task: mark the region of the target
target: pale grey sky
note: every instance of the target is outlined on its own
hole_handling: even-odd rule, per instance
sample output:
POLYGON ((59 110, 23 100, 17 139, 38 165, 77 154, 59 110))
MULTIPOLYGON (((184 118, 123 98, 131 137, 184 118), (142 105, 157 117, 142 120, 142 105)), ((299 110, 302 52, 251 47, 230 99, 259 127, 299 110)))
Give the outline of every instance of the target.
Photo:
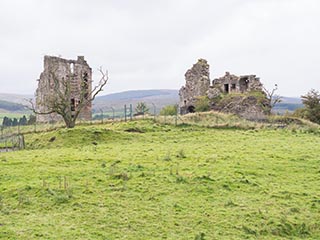
MULTIPOLYGON (((36 91, 36 80, 42 71, 43 55, 54 55, 72 59, 83 54, 94 71, 101 65, 109 70, 110 80, 103 94, 135 89, 178 89, 185 83, 184 74, 199 58, 206 58, 210 64, 211 78, 220 77, 227 71, 236 74, 256 74, 269 89, 276 82, 279 87, 279 94, 287 96, 300 96, 312 88, 320 90, 320 0, 144 0, 0 0, 0 92, 32 94, 36 91)), ((100 76, 95 74, 96 79, 100 76)))

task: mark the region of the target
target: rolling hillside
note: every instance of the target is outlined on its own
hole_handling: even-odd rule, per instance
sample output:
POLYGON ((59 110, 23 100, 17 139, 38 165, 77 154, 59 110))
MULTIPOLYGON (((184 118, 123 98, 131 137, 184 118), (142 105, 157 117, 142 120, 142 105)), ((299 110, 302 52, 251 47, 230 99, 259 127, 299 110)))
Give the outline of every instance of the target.
POLYGON ((309 133, 301 129, 292 131, 288 129, 253 129, 249 130, 200 127, 195 125, 183 124, 178 126, 156 123, 150 120, 108 123, 103 124, 83 125, 73 129, 58 129, 50 131, 25 134, 26 149, 21 151, 0 153, 0 239, 192 239, 320 239, 319 156, 320 152, 319 129, 309 133))
POLYGON ((34 96, 30 95, 13 94, 5 93, 0 93, 0 122, 2 121, 2 117, 5 116, 11 117, 12 116, 19 116, 22 114, 26 114, 30 112, 24 106, 25 104, 26 106, 27 102, 26 100, 31 98, 34 96))
POLYGON ((179 102, 178 90, 134 90, 132 91, 128 91, 100 96, 95 99, 93 107, 94 111, 98 111, 101 109, 108 110, 112 107, 116 109, 122 109, 125 104, 130 105, 128 104, 133 104, 134 106, 139 102, 144 102, 152 108, 152 103, 155 104, 158 110, 167 105, 175 104, 179 102))
POLYGON ((274 111, 275 112, 282 114, 286 112, 286 111, 291 112, 298 108, 302 108, 303 106, 302 102, 300 98, 287 97, 283 97, 282 100, 283 101, 279 103, 275 106, 274 111))
POLYGON ((34 97, 33 95, 27 94, 16 94, 4 93, 0 93, 0 100, 10 102, 21 104, 26 104, 27 101, 26 100, 34 97))
POLYGON ((25 106, 24 106, 21 104, 0 100, 0 109, 6 111, 10 112, 23 111, 25 110, 25 106))
MULTIPOLYGON (((101 108, 104 111, 111 111, 111 107, 117 110, 122 110, 124 105, 128 104, 126 105, 133 104, 134 107, 138 102, 146 102, 150 109, 153 107, 152 103, 156 105, 157 111, 158 111, 163 107, 167 105, 172 105, 178 103, 179 99, 178 90, 173 90, 163 89, 159 90, 156 89, 152 90, 137 90, 127 91, 99 96, 95 100, 93 104, 93 112, 99 112, 101 108)), ((276 105, 274 111, 279 113, 283 113, 287 111, 293 111, 298 108, 303 106, 300 98, 288 97, 283 97, 282 102, 276 105)), ((26 99, 32 98, 34 96, 30 95, 6 94, 0 93, 0 101, 5 101, 5 104, 10 104, 14 110, 18 105, 14 104, 26 104, 26 99)), ((0 103, 0 112, 8 112, 12 111, 5 108, 1 107, 1 102, 0 103)))
MULTIPOLYGON (((179 96, 178 90, 135 90, 133 91, 128 91, 101 96, 97 97, 94 103, 93 109, 97 112, 101 109, 107 111, 112 107, 116 109, 122 109, 125 104, 131 104, 135 105, 139 102, 143 102, 147 103, 151 108, 153 102, 156 106, 159 111, 163 106, 175 104, 179 102, 179 96)), ((274 112, 280 113, 284 113, 287 111, 291 112, 298 108, 304 107, 300 98, 290 97, 283 97, 282 102, 277 104, 274 109, 274 112)))

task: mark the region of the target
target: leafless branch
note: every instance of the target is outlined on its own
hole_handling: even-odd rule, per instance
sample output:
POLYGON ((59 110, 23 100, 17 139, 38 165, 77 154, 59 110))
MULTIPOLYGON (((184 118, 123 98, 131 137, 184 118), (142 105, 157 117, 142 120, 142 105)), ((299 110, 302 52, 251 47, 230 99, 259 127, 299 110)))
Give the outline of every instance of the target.
POLYGON ((108 72, 107 70, 104 72, 101 66, 99 69, 99 73, 100 72, 102 76, 100 80, 98 85, 95 86, 91 92, 92 95, 91 100, 92 101, 94 100, 96 96, 99 92, 103 91, 103 87, 107 84, 109 78, 108 76, 108 72))
POLYGON ((275 84, 273 89, 271 91, 266 88, 263 85, 263 89, 267 95, 267 99, 268 98, 271 109, 274 108, 274 107, 276 104, 281 102, 282 101, 282 97, 278 95, 275 94, 278 89, 278 86, 279 85, 275 84))
POLYGON ((80 76, 81 82, 79 86, 77 86, 78 92, 76 99, 72 99, 72 92, 74 87, 71 86, 72 78, 74 76, 68 76, 68 75, 61 79, 59 79, 55 73, 55 70, 50 71, 51 87, 48 94, 45 97, 44 103, 42 103, 48 111, 39 111, 32 100, 28 101, 31 105, 30 109, 36 114, 42 115, 55 113, 61 116, 64 120, 68 128, 69 127, 73 127, 77 118, 83 109, 90 104, 91 104, 99 92, 103 91, 103 87, 107 84, 108 79, 108 71, 103 71, 102 67, 98 69, 101 75, 101 78, 98 84, 91 89, 91 83, 87 78, 86 80, 87 75, 83 76, 80 76))
POLYGON ((32 111, 33 113, 41 115, 47 115, 55 112, 53 110, 46 112, 40 112, 36 110, 35 104, 33 100, 34 99, 24 99, 29 103, 30 103, 29 107, 27 104, 26 107, 26 108, 32 111))

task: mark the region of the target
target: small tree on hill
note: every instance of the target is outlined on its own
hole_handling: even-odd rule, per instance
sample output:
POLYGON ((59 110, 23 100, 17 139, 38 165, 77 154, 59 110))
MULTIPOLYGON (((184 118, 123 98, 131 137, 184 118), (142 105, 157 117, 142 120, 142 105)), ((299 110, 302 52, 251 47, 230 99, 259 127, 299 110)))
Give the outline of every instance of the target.
POLYGON ((266 89, 268 88, 263 87, 264 92, 265 91, 267 99, 269 102, 269 104, 271 108, 271 111, 275 106, 276 104, 281 102, 282 101, 282 97, 281 96, 276 94, 277 89, 278 91, 278 86, 279 85, 275 84, 273 89, 271 90, 266 89))
POLYGON ((312 89, 305 95, 301 95, 302 103, 305 105, 303 113, 304 117, 313 122, 320 124, 320 93, 314 89, 312 89))
POLYGON ((19 119, 19 125, 22 126, 27 125, 28 120, 27 119, 25 115, 23 115, 24 116, 19 119))
POLYGON ((142 115, 149 112, 149 108, 147 107, 146 103, 142 102, 138 102, 136 107, 135 110, 137 114, 138 115, 142 115))
POLYGON ((36 123, 36 116, 31 114, 29 117, 28 122, 27 120, 27 125, 32 125, 36 123))
POLYGON ((6 116, 3 118, 2 126, 7 127, 12 125, 12 120, 6 116))
POLYGON ((13 126, 18 126, 18 119, 17 118, 13 118, 12 125, 13 126))

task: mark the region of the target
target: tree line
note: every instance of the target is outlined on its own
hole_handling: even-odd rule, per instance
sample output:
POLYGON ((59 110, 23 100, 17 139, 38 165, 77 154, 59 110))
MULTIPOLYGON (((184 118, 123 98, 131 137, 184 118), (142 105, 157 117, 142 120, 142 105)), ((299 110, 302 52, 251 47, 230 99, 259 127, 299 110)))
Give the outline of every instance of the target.
POLYGON ((2 125, 3 127, 18 126, 33 125, 36 121, 36 116, 32 115, 31 115, 27 118, 24 114, 22 117, 18 118, 10 118, 6 116, 3 118, 2 125))

